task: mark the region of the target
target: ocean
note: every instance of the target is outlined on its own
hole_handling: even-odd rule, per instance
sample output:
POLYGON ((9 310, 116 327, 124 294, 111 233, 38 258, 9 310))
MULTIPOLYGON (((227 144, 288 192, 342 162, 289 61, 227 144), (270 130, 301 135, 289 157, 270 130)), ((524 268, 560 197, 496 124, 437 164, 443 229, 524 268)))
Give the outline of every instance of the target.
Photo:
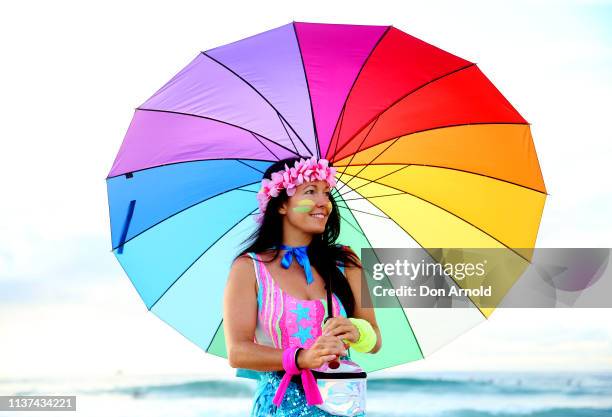
MULTIPOLYGON (((418 417, 601 417, 612 416, 612 373, 441 372, 415 373, 408 375, 393 375, 380 372, 369 375, 367 405, 368 417, 418 417)), ((133 377, 118 375, 106 378, 54 379, 0 379, 0 395, 77 395, 77 411, 54 411, 51 416, 124 417, 229 417, 248 416, 256 381, 243 378, 216 379, 185 375, 133 377)), ((41 412, 0 412, 0 416, 40 416, 41 412)))

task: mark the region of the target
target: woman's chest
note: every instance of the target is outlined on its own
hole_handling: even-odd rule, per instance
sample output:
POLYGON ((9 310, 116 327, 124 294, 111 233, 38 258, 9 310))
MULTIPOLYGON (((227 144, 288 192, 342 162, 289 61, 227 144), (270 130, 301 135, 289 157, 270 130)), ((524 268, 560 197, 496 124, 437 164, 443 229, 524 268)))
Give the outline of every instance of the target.
MULTIPOLYGON (((303 300, 295 298, 281 291, 276 291, 268 294, 264 294, 258 308, 258 326, 260 337, 263 332, 276 348, 285 348, 291 346, 301 346, 308 349, 322 333, 322 327, 325 319, 328 315, 326 299, 316 300, 303 300)), ((337 297, 333 294, 332 301, 333 316, 346 315, 337 297)))

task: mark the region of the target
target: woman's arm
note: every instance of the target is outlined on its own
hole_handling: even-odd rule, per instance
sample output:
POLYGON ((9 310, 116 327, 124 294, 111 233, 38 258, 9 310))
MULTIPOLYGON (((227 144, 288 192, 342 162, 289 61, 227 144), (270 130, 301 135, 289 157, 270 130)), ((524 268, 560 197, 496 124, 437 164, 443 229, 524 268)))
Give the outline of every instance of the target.
POLYGON ((270 370, 282 370, 282 350, 255 343, 254 338, 257 316, 257 296, 255 272, 252 259, 247 256, 241 256, 235 260, 230 271, 224 294, 224 316, 223 324, 229 363, 232 368, 243 368, 263 371, 270 370))
MULTIPOLYGON (((361 290, 361 269, 352 265, 345 265, 345 275, 349 283, 355 299, 355 308, 353 317, 367 320, 372 326, 377 336, 377 340, 375 345, 369 353, 375 353, 379 351, 382 346, 382 337, 376 320, 374 308, 366 308, 362 307, 361 290)), ((371 299, 367 305, 372 305, 371 299)), ((365 293, 369 296, 368 292, 365 293)))

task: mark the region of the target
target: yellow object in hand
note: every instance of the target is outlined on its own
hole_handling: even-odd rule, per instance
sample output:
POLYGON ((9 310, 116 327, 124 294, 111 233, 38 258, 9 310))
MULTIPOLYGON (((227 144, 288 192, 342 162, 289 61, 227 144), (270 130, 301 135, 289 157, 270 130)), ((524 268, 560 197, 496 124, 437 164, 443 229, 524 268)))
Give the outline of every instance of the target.
POLYGON ((355 342, 349 342, 350 346, 359 352, 368 352, 372 350, 376 344, 377 340, 377 335, 371 324, 365 319, 353 318, 352 317, 348 319, 355 325, 359 332, 359 339, 355 342))

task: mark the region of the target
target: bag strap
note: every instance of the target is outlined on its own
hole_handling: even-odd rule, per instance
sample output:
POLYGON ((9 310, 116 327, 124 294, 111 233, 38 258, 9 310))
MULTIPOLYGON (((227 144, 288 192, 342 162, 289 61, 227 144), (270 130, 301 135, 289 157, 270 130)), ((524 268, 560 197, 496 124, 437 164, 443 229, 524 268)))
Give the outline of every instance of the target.
POLYGON ((327 287, 327 312, 328 314, 324 322, 333 317, 333 310, 332 297, 331 282, 332 280, 330 276, 330 278, 327 287))
MULTIPOLYGON (((332 282, 331 278, 327 284, 326 283, 327 293, 327 312, 328 314, 324 321, 324 323, 328 319, 333 317, 333 310, 332 295, 331 280, 332 282)), ((337 265, 337 269, 338 267, 344 274, 344 268, 337 265)))
MULTIPOLYGON (((324 320, 324 324, 328 319, 333 317, 332 291, 331 287, 331 283, 332 279, 330 278, 328 283, 326 284, 327 290, 327 310, 328 314, 326 318, 324 320)), ((342 264, 342 268, 340 265, 336 265, 342 272, 344 275, 344 264, 342 264)), ((344 245, 339 245, 345 248, 346 246, 344 245)))

